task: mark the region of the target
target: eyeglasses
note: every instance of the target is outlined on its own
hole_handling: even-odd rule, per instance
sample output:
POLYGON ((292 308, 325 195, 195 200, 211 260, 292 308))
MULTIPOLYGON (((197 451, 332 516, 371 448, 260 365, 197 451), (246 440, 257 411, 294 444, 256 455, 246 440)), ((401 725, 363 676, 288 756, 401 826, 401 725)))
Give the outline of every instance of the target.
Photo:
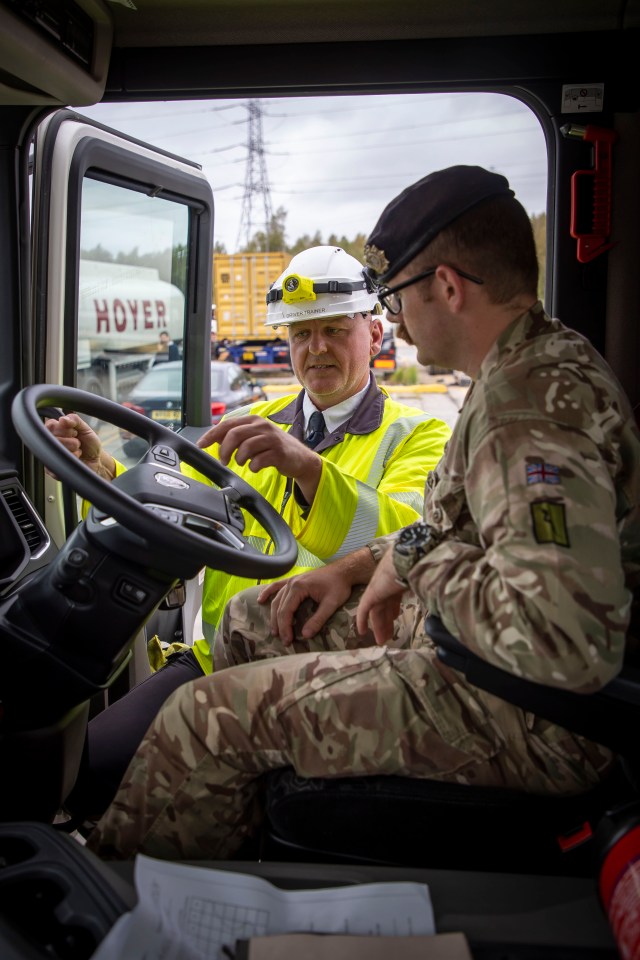
MULTIPOLYGON (((381 305, 392 315, 396 315, 400 313, 402 309, 402 302, 398 292, 409 286, 414 284, 435 274, 437 267, 433 267, 412 277, 393 287, 382 286, 377 288, 376 294, 381 305)), ((455 267, 451 267, 458 275, 470 281, 479 285, 484 284, 483 280, 455 267)))

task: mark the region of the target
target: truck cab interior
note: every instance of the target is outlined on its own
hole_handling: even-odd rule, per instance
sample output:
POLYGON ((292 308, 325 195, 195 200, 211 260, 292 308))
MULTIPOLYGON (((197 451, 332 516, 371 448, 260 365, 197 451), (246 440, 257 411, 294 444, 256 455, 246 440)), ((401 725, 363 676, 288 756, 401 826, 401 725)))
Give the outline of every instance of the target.
MULTIPOLYGON (((612 367, 637 411, 640 403, 640 272, 638 268, 640 133, 637 86, 630 76, 639 41, 639 0, 536 0, 439 3, 434 0, 329 0, 321 4, 289 0, 0 0, 0 337, 0 700, 0 953, 5 960, 89 959, 120 915, 136 902, 131 864, 101 863, 56 821, 77 775, 88 717, 145 675, 148 635, 166 629, 184 639, 197 612, 197 592, 186 605, 174 599, 205 565, 277 577, 290 568, 297 547, 272 506, 193 444, 211 422, 209 354, 216 191, 196 163, 105 127, 81 112, 95 104, 247 98, 375 96, 480 91, 512 97, 535 114, 546 142, 545 308, 590 339, 612 367), (121 404, 126 385, 155 359, 134 336, 144 324, 154 333, 164 326, 181 342, 184 370, 180 428, 171 431, 121 404), (148 448, 120 485, 107 485, 61 448, 42 423, 66 408, 82 413, 108 435, 137 434, 148 448), (153 262, 119 265, 102 260, 98 249, 111 220, 133 236, 160 235, 162 251, 153 262), (196 466, 220 487, 215 496, 150 489, 149 469, 174 468, 179 459, 196 466), (259 516, 277 546, 269 558, 245 548, 242 508, 259 516), (139 288, 135 295, 119 296, 124 268, 139 288), (79 496, 94 504, 84 521, 78 511, 79 496), (106 280, 112 294, 94 292, 106 280)), ((490 675, 433 622, 443 659, 481 685, 613 747, 621 759, 612 781, 591 795, 559 802, 393 778, 303 782, 288 770, 268 783, 268 821, 254 848, 241 859, 215 863, 216 868, 250 873, 291 889, 409 878, 429 885, 438 931, 464 931, 475 958, 617 957, 619 952, 598 898, 595 834, 607 812, 638 799, 636 718, 640 709, 638 670, 634 664, 589 703, 562 702, 547 690, 517 689, 509 677, 490 675)), ((393 127, 393 118, 375 110, 377 128, 393 127)))

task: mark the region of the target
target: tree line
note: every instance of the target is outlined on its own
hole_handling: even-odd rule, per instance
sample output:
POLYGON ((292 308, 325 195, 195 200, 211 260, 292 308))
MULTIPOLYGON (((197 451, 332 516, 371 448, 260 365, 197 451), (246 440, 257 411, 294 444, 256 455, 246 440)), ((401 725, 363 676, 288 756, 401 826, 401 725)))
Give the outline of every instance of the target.
MULTIPOLYGON (((281 206, 272 216, 268 229, 256 231, 247 244, 236 252, 241 253, 280 251, 294 255, 309 247, 326 244, 338 246, 357 259, 362 261, 366 235, 359 232, 352 238, 330 234, 325 240, 319 230, 312 234, 301 235, 292 245, 286 242, 286 225, 287 211, 281 206)), ((546 244, 546 213, 541 213, 530 216, 537 250, 539 266, 539 297, 543 298, 545 282, 546 244)), ((214 253, 224 254, 228 253, 224 244, 216 243, 214 247, 214 253)))
MULTIPOLYGON (((277 251, 294 255, 312 246, 323 245, 338 246, 362 262, 366 235, 358 232, 353 238, 331 234, 324 239, 320 231, 300 236, 290 245, 286 240, 286 225, 287 211, 281 206, 272 217, 268 230, 256 231, 248 243, 237 253, 245 253, 277 251)), ((173 283, 186 293, 186 247, 178 243, 173 249, 142 254, 135 248, 127 253, 121 252, 114 255, 98 244, 94 249, 81 251, 82 259, 118 262, 129 264, 154 267, 158 270, 160 278, 173 283)), ((537 250, 540 271, 539 296, 543 299, 545 284, 546 243, 546 213, 530 216, 537 250)), ((217 242, 214 246, 214 254, 227 254, 224 244, 217 242)))

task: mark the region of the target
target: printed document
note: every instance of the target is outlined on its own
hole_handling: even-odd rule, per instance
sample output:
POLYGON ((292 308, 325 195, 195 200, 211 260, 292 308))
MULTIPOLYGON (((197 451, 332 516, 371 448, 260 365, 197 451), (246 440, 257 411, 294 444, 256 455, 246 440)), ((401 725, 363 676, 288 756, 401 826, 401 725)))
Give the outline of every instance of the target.
POLYGON ((164 861, 138 855, 135 864, 135 880, 138 902, 134 909, 120 918, 92 956, 92 960, 121 960, 125 957, 155 960, 227 960, 235 954, 236 941, 259 936, 292 932, 398 936, 428 935, 435 932, 432 906, 428 886, 412 882, 371 883, 319 889, 282 890, 263 878, 238 873, 164 861))

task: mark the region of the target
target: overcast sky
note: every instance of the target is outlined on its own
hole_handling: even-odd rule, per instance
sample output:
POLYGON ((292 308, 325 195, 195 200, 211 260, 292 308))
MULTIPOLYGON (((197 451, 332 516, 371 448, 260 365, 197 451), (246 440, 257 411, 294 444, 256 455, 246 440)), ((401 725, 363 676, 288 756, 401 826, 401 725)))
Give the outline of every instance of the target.
MULTIPOLYGON (((453 164, 479 164, 504 174, 530 215, 543 212, 546 204, 546 147, 541 127, 530 109, 513 98, 496 94, 433 94, 267 99, 260 100, 264 172, 272 211, 286 208, 286 238, 289 245, 302 235, 320 231, 323 241, 332 233, 352 239, 358 233, 369 234, 384 206, 406 187, 428 173, 453 164)), ((214 240, 224 244, 228 252, 235 252, 248 235, 265 226, 260 155, 249 150, 249 101, 242 100, 122 104, 99 104, 78 111, 116 129, 200 164, 213 189, 215 206, 214 240), (248 176, 256 188, 246 203, 248 176)))

